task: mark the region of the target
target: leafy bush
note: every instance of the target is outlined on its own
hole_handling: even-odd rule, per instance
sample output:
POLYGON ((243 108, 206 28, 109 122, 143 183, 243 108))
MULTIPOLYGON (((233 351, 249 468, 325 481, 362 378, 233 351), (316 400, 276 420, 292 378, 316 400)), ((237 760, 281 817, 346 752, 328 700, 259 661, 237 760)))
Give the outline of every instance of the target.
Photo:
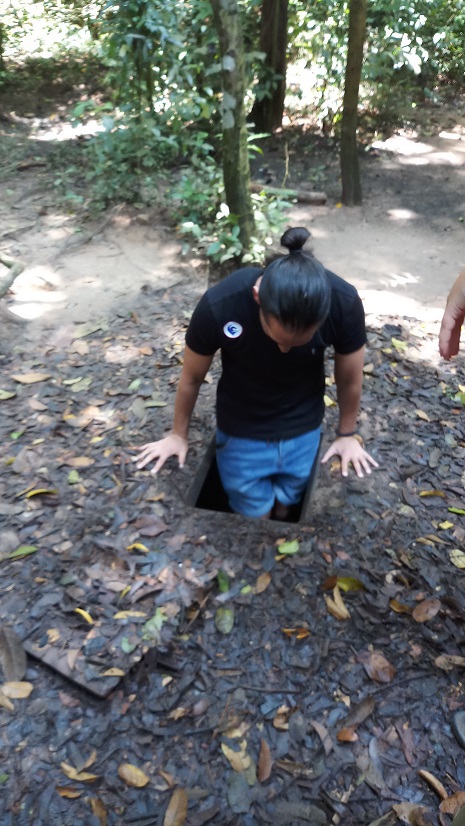
POLYGON ((191 164, 182 171, 178 181, 165 196, 167 207, 181 235, 185 236, 188 241, 185 248, 193 244, 198 252, 221 264, 234 259, 244 263, 263 260, 266 249, 272 242, 272 237, 281 231, 285 222, 285 210, 290 207, 289 203, 275 197, 270 198, 263 194, 252 194, 252 201, 257 235, 253 238, 250 250, 244 250, 239 236, 240 232, 237 216, 231 214, 224 200, 224 188, 221 170, 212 157, 191 159, 191 164))

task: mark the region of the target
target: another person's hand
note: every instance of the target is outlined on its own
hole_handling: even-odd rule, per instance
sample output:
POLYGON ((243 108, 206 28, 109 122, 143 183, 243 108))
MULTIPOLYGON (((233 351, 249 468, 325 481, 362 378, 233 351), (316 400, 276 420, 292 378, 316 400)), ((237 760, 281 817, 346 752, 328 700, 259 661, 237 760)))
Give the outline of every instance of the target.
POLYGON ((348 476, 349 468, 351 463, 358 477, 362 478, 366 474, 371 474, 371 466, 375 467, 379 466, 375 459, 368 454, 355 436, 337 438, 330 446, 320 462, 325 463, 334 456, 339 456, 341 464, 341 472, 344 477, 348 476))
POLYGON ((158 441, 147 443, 138 448, 139 454, 136 460, 137 469, 143 469, 149 462, 157 460, 155 465, 151 472, 154 474, 164 465, 168 458, 173 456, 177 456, 179 461, 179 467, 183 469, 188 451, 188 440, 176 434, 169 434, 168 436, 158 441))
POLYGON ((445 311, 442 320, 439 338, 439 350, 442 357, 448 360, 459 351, 461 328, 465 318, 465 270, 463 270, 454 283, 448 297, 445 311))

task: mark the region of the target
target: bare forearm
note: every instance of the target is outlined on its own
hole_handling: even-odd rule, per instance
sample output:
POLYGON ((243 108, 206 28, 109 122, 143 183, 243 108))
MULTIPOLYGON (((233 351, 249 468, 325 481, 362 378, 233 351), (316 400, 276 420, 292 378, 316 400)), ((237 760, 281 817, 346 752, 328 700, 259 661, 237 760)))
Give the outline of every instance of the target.
POLYGON ((357 419, 359 411, 361 395, 361 383, 348 384, 344 383, 337 386, 337 395, 339 410, 339 417, 338 430, 343 433, 349 433, 356 429, 357 419))
POLYGON ((174 416, 172 432, 187 440, 192 416, 202 382, 186 381, 181 377, 176 395, 174 412, 174 416))
POLYGON ((349 433, 355 431, 360 404, 363 378, 364 346, 353 353, 345 355, 335 354, 335 378, 339 411, 339 419, 338 430, 343 433, 349 433))

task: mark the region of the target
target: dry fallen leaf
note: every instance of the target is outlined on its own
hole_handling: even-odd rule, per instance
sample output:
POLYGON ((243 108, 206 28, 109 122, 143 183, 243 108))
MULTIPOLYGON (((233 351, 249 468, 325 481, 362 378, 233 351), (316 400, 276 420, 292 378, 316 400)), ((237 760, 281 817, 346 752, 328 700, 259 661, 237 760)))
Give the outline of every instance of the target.
POLYGON ((85 771, 80 772, 75 768, 66 762, 62 762, 60 765, 65 775, 70 779, 74 781, 83 782, 93 782, 98 779, 98 775, 92 774, 85 771))
POLYGON ((30 490, 25 494, 25 498, 28 499, 40 495, 54 495, 58 493, 58 489, 44 488, 38 488, 30 490))
POLYGON ((126 551, 138 550, 142 551, 147 554, 150 550, 145 544, 137 542, 136 542, 126 547, 126 551))
POLYGON ((422 411, 424 410, 417 409, 415 412, 419 418, 425 421, 430 422, 430 419, 426 412, 422 411))
POLYGON ((7 698, 0 689, 0 707, 6 708, 6 709, 10 711, 14 711, 14 706, 11 702, 9 698, 7 698))
POLYGON ((273 762, 272 760, 270 747, 265 739, 261 738, 257 772, 257 777, 259 782, 265 782, 270 776, 273 762))
POLYGON ((339 587, 337 583, 333 590, 333 600, 325 594, 325 599, 328 611, 331 615, 340 620, 346 620, 350 618, 350 613, 343 600, 340 591, 339 587))
POLYGON ((399 819, 402 823, 409 824, 409 826, 421 826, 421 824, 425 825, 430 822, 424 820, 423 815, 428 815, 428 809, 415 803, 402 802, 402 803, 393 805, 393 809, 399 819))
POLYGON ((359 703, 352 706, 346 718, 342 721, 346 727, 355 727, 362 723, 371 715, 375 708, 376 704, 375 698, 372 696, 367 696, 359 703))
POLYGON ((182 789, 178 788, 174 792, 172 796, 163 821, 163 826, 183 826, 187 817, 188 801, 187 793, 182 789))
POLYGON ((58 794, 62 797, 72 799, 78 798, 82 795, 82 791, 76 789, 72 787, 66 786, 56 786, 55 789, 58 794))
POLYGON ((279 707, 273 720, 273 726, 280 730, 289 730, 289 718, 292 712, 290 708, 284 705, 279 707))
POLYGON ((412 610, 411 607, 401 603, 394 599, 391 599, 389 603, 391 609, 397 613, 401 613, 412 614, 412 610))
POLYGON ((23 374, 12 374, 11 377, 14 380, 19 383, 26 384, 30 384, 47 380, 51 378, 51 374, 45 373, 33 372, 23 374))
POLYGON ((465 553, 459 549, 452 549, 449 553, 449 557, 451 562, 458 568, 465 569, 465 553))
POLYGON ((111 667, 105 671, 100 674, 100 677, 124 677, 125 675, 125 671, 120 668, 115 667, 111 667))
POLYGON ((3 389, 0 388, 0 401, 3 401, 8 400, 15 397, 16 393, 13 391, 7 391, 3 389))
POLYGON ((308 628, 300 626, 301 627, 289 628, 281 628, 282 632, 288 637, 293 638, 299 640, 307 638, 311 633, 308 628))
POLYGON ((271 581, 271 576, 268 572, 264 572, 258 577, 255 585, 252 589, 252 593, 256 595, 261 593, 266 590, 271 581))
POLYGON ((437 657, 434 661, 435 666, 440 668, 446 671, 450 671, 455 667, 465 667, 465 657, 457 655, 444 654, 437 657))
POLYGON ((127 785, 138 788, 143 788, 148 784, 150 779, 142 770, 131 764, 127 763, 123 763, 118 768, 118 775, 127 785))
POLYGON ((93 624, 94 621, 90 614, 86 610, 79 608, 74 608, 75 612, 77 613, 85 619, 89 624, 93 624))
POLYGON ((106 826, 107 822, 107 813, 104 805, 102 801, 98 798, 91 798, 90 802, 93 815, 98 818, 100 826, 106 826))
POLYGON ((174 777, 171 773, 167 772, 162 769, 158 769, 158 773, 165 781, 169 787, 173 787, 177 784, 174 777))
POLYGON ((326 579, 322 586, 322 590, 331 590, 337 586, 342 590, 346 592, 353 591, 365 590, 365 587, 361 581, 355 577, 331 575, 326 579))
POLYGON ((349 727, 341 728, 337 734, 337 740, 340 742, 354 742, 358 740, 358 736, 355 730, 355 726, 347 726, 349 727))
POLYGON ((95 462, 95 460, 89 457, 81 456, 79 457, 71 457, 61 460, 63 464, 73 468, 79 469, 83 469, 92 466, 95 462))
POLYGON ((431 773, 425 770, 419 770, 418 772, 419 776, 423 778, 437 793, 442 800, 445 800, 448 796, 447 792, 443 784, 431 773))
POLYGON ((326 757, 330 754, 334 747, 334 745, 330 734, 327 728, 323 724, 316 720, 312 719, 309 722, 312 727, 316 732, 320 738, 326 757))
POLYGON ((251 758, 247 751, 247 740, 243 740, 238 743, 239 750, 235 750, 224 743, 221 744, 221 750, 228 760, 233 769, 238 772, 242 772, 249 768, 251 762, 251 758))
POLYGON ((15 681, 9 681, 0 686, 0 689, 5 696, 11 699, 23 699, 29 697, 33 689, 33 684, 29 682, 15 681))
POLYGON ((388 683, 392 680, 396 673, 396 669, 380 652, 376 651, 371 652, 365 651, 357 655, 359 662, 361 662, 367 673, 370 678, 378 682, 388 683))
POLYGON ((89 757, 87 759, 81 766, 81 771, 85 769, 87 769, 94 764, 97 759, 97 751, 94 749, 91 753, 89 757))
POLYGON ((442 801, 439 807, 441 813, 447 814, 454 815, 458 812, 460 808, 465 807, 465 791, 458 791, 453 794, 442 801))
POLYGON ((417 622, 422 623, 434 618, 441 608, 441 603, 439 599, 433 598, 435 599, 428 599, 424 600, 416 606, 412 612, 413 619, 417 622))
POLYGON ((190 709, 185 707, 178 707, 174 709, 167 715, 168 719, 172 719, 177 720, 181 719, 184 717, 188 714, 189 714, 190 709))

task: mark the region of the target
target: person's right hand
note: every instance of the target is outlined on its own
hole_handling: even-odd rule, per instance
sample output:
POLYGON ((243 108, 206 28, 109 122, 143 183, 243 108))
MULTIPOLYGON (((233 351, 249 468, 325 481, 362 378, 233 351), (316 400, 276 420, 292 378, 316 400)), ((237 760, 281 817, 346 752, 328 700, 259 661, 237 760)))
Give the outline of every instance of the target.
POLYGON ((441 356, 447 360, 458 353, 461 333, 461 328, 465 318, 465 269, 456 280, 448 296, 446 307, 443 317, 439 337, 439 349, 441 356))
POLYGON ((188 440, 176 434, 170 434, 166 437, 157 441, 144 444, 138 448, 139 454, 136 460, 137 469, 143 469, 149 462, 157 460, 155 465, 151 471, 154 475, 163 466, 167 459, 173 456, 177 456, 179 461, 179 467, 183 469, 188 451, 188 440))
POLYGON ((441 356, 447 360, 458 353, 459 349, 461 330, 465 315, 465 309, 461 309, 459 305, 448 305, 444 313, 441 326, 439 338, 439 349, 441 356))

